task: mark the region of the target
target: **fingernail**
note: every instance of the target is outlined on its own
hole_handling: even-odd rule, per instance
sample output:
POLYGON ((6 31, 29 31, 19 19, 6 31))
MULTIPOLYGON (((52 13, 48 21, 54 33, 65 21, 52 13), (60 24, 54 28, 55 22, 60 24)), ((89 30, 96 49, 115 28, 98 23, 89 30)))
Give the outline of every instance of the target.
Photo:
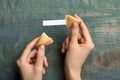
POLYGON ((64 49, 62 49, 61 52, 64 53, 64 49))
POLYGON ((73 28, 77 28, 78 27, 78 23, 76 22, 73 23, 73 28))
POLYGON ((75 16, 78 14, 74 13, 74 17, 75 16))
POLYGON ((38 48, 43 49, 44 49, 44 47, 46 46, 42 45, 38 48))

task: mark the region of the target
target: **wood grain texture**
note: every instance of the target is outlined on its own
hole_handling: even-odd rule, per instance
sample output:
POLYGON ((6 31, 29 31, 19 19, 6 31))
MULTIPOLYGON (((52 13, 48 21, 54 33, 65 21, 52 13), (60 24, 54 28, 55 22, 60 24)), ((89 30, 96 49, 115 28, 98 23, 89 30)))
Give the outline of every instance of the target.
POLYGON ((33 38, 38 37, 43 31, 45 32, 55 40, 54 44, 47 47, 46 48, 46 55, 48 59, 49 65, 45 77, 44 75, 44 80, 65 80, 64 73, 63 60, 64 62, 64 55, 61 54, 60 50, 62 42, 69 33, 65 26, 61 26, 43 27, 42 24, 42 20, 51 19, 63 19, 66 14, 70 14, 77 13, 84 20, 88 27, 92 37, 93 41, 95 44, 95 48, 87 60, 83 68, 82 72, 82 76, 83 80, 120 80, 119 73, 120 75, 120 20, 120 0, 62 0, 64 1, 58 0, 0 0, 0 80, 18 80, 19 75, 18 70, 16 64, 16 60, 21 54, 26 44, 30 42, 33 38))

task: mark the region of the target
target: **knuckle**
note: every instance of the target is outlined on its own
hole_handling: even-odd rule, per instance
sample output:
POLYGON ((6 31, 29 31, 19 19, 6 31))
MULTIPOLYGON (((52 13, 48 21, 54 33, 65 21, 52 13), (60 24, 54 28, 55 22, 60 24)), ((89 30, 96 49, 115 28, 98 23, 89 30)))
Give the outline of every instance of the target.
POLYGON ((78 35, 78 33, 74 31, 71 33, 71 37, 77 37, 78 35))
POLYGON ((16 62, 19 67, 23 64, 24 61, 22 59, 18 59, 16 62))
POLYGON ((91 50, 94 49, 94 44, 95 43, 91 42, 86 46, 91 50))
POLYGON ((17 59, 16 64, 19 65, 19 60, 18 61, 17 59))
POLYGON ((19 58, 16 62, 19 67, 20 65, 20 61, 19 58))
POLYGON ((94 46, 94 44, 93 42, 91 47, 92 47, 93 50, 94 46))

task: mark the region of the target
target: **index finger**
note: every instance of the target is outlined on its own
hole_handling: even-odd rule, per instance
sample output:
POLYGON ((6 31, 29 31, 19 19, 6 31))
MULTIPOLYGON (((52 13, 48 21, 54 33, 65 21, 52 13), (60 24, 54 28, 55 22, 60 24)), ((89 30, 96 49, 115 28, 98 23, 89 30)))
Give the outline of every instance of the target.
POLYGON ((36 38, 28 44, 23 52, 22 57, 22 58, 27 57, 31 50, 35 45, 39 38, 36 38))
MULTIPOLYGON (((82 31, 83 37, 86 39, 84 40, 91 41, 92 41, 89 31, 87 27, 83 21, 82 20, 81 18, 81 22, 80 24, 79 24, 82 31)), ((74 14, 74 18, 75 17, 78 19, 80 19, 80 17, 76 14, 74 14)))

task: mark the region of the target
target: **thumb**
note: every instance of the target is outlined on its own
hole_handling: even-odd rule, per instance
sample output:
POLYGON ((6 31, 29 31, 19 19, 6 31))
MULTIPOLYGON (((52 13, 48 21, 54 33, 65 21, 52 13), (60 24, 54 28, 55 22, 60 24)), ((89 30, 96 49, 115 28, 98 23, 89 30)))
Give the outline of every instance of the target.
POLYGON ((36 61, 35 66, 41 68, 43 67, 43 64, 45 52, 45 48, 42 44, 39 48, 36 58, 36 61))
POLYGON ((70 43, 74 43, 77 44, 78 42, 79 29, 79 26, 77 22, 74 22, 71 29, 70 38, 70 43))

